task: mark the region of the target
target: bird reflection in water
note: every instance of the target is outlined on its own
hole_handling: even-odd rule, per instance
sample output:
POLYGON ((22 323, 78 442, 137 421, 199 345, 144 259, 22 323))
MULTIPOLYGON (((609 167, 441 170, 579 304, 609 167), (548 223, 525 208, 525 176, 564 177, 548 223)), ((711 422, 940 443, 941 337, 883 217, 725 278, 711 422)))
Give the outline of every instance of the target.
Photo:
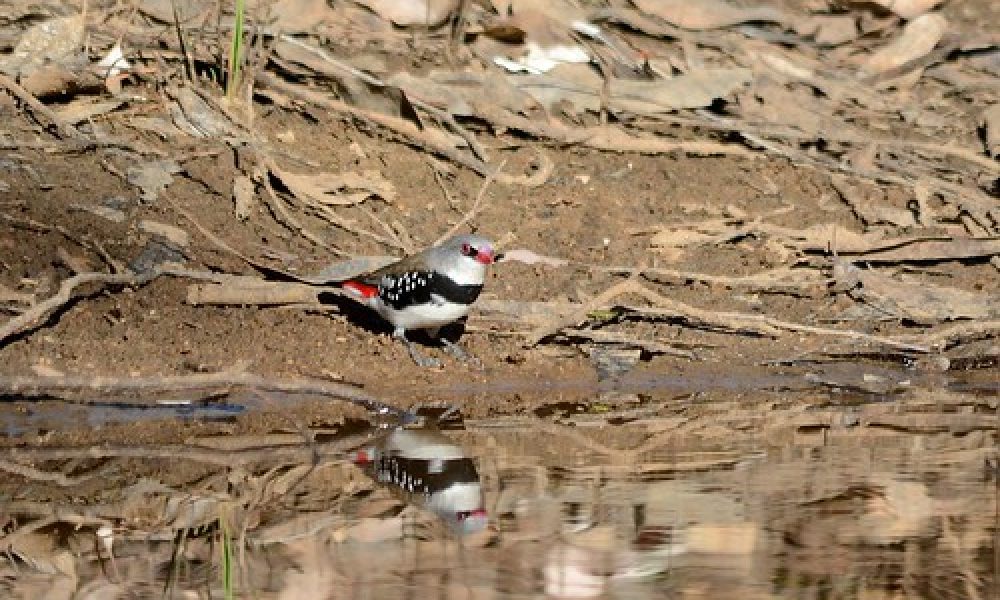
POLYGON ((376 445, 359 450, 356 460, 376 481, 390 486, 408 501, 427 509, 437 515, 457 533, 465 535, 483 531, 490 521, 484 507, 481 483, 474 461, 466 455, 463 449, 437 429, 400 427, 393 430, 376 445))

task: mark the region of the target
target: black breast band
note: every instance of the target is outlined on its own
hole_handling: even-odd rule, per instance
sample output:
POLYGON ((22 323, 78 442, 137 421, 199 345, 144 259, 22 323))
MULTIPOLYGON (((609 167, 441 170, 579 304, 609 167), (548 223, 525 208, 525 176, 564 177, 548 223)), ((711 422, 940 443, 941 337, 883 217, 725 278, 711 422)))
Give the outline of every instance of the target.
POLYGON ((472 304, 478 297, 482 289, 482 284, 463 285, 440 273, 422 272, 415 272, 393 278, 394 285, 388 286, 383 281, 380 287, 380 295, 383 301, 394 309, 399 310, 413 304, 424 304, 432 301, 431 295, 434 294, 449 302, 459 304, 472 304), (404 282, 409 279, 409 286, 404 282))

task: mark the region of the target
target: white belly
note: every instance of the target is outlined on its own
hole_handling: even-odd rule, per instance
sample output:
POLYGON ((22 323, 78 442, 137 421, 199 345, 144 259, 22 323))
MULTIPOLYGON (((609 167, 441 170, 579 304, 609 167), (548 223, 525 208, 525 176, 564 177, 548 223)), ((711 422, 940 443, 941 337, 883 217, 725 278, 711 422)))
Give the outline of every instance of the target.
POLYGON ((440 303, 430 303, 411 306, 401 310, 397 310, 381 302, 377 308, 380 315, 395 327, 407 330, 416 329, 428 329, 440 327, 453 322, 467 315, 469 310, 469 305, 444 301, 440 303))

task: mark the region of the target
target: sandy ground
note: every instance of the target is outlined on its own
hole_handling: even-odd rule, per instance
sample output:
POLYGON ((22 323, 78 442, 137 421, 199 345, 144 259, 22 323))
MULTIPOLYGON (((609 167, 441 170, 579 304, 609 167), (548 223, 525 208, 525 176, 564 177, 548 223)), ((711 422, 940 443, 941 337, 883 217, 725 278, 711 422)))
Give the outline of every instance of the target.
MULTIPOLYGON (((492 333, 501 326, 474 312, 460 341, 483 361, 483 370, 453 361, 436 347, 424 350, 445 360, 441 369, 422 369, 413 364, 377 316, 351 309, 349 319, 333 304, 329 311, 251 306, 191 306, 185 302, 189 280, 162 278, 144 287, 85 292, 42 326, 0 348, 0 364, 5 374, 36 372, 137 377, 217 371, 239 366, 262 375, 320 377, 360 385, 376 394, 401 403, 432 400, 450 385, 597 380, 587 344, 546 343, 525 349, 522 337, 492 333)), ((548 151, 558 165, 548 184, 533 190, 494 184, 485 191, 485 208, 475 221, 476 231, 541 254, 571 260, 565 268, 501 263, 491 270, 482 298, 515 301, 586 301, 624 278, 589 267, 662 266, 699 273, 734 276, 750 274, 781 265, 772 247, 753 237, 689 252, 678 261, 667 261, 647 248, 653 225, 728 214, 766 215, 774 224, 801 227, 824 223, 851 225, 855 218, 847 206, 829 201, 836 194, 818 173, 780 159, 704 158, 607 154, 587 149, 548 151)), ((188 268, 254 275, 253 269, 223 252, 197 231, 200 225, 245 254, 289 256, 289 263, 275 266, 314 274, 337 259, 276 225, 261 205, 243 222, 235 219, 224 189, 235 168, 222 154, 185 160, 183 173, 164 198, 145 204, 94 155, 21 151, 6 158, 4 209, 2 285, 45 297, 78 268, 133 262, 156 237, 139 227, 144 220, 166 223, 192 233, 185 257, 188 268), (127 216, 120 224, 92 214, 86 208, 114 204, 127 216)), ((428 164, 416 151, 378 136, 362 136, 334 117, 315 123, 276 111, 266 111, 257 124, 266 135, 308 140, 319 167, 381 168, 402 193, 391 207, 375 204, 371 209, 401 215, 417 246, 432 242, 467 210, 482 185, 480 179, 460 171, 446 184, 458 207, 450 209, 428 164), (351 139, 359 139, 366 157, 360 160, 348 146, 351 139)), ((696 352, 698 361, 644 352, 637 370, 656 374, 694 369, 712 372, 722 366, 764 369, 763 361, 790 358, 829 347, 829 340, 791 336, 775 339, 704 332, 667 323, 633 322, 624 327, 632 336, 655 336, 696 352)), ((787 321, 823 324, 851 304, 818 286, 807 295, 761 294, 696 283, 658 287, 666 295, 701 309, 780 316, 787 321)), ((974 290, 996 275, 992 265, 965 265, 948 282, 974 290)), ((345 232, 330 234, 342 249, 360 255, 384 255, 385 249, 345 232)), ((872 324, 870 333, 899 331, 898 324, 872 324)), ((512 163, 530 154, 530 148, 507 153, 512 163)), ((3 118, 13 121, 17 113, 7 104, 3 118)))

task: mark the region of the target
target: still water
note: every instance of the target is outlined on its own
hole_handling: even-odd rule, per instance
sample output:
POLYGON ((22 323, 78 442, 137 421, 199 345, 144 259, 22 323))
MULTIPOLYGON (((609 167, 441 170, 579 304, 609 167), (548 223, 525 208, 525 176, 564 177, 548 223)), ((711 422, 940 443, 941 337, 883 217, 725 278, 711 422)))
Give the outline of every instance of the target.
MULTIPOLYGON (((834 376, 767 382, 645 381, 599 390, 587 401, 565 399, 552 385, 541 392, 523 389, 495 406, 520 406, 520 410, 462 419, 461 410, 393 421, 356 421, 332 430, 189 440, 177 446, 109 445, 80 449, 39 445, 2 449, 5 483, 0 493, 0 598, 591 598, 995 598, 998 593, 997 385, 988 377, 979 381, 890 382, 882 375, 857 377, 857 387, 831 381, 834 376)), ((243 399, 167 414, 168 406, 136 416, 116 403, 86 410, 92 419, 226 418, 236 410, 267 410, 243 399)), ((9 432, 37 426, 22 416, 4 423, 9 432)), ((477 390, 481 397, 512 390, 477 390)))

